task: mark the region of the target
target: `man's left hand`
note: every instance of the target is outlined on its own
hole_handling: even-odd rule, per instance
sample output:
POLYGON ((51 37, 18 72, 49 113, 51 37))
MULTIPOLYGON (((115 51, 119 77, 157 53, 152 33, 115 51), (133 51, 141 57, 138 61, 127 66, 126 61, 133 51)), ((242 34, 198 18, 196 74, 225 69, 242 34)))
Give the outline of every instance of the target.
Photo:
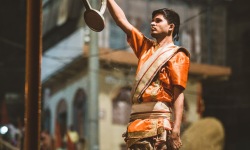
POLYGON ((171 147, 172 145, 173 150, 178 150, 182 145, 182 143, 180 137, 180 133, 177 131, 175 131, 173 130, 169 137, 170 137, 171 147))

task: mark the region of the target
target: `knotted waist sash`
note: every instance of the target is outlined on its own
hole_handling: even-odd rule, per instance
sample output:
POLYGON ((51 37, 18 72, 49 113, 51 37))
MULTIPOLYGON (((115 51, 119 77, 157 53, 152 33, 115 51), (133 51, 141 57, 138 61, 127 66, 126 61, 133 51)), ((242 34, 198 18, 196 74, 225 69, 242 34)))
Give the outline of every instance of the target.
MULTIPOLYGON (((148 111, 150 112, 135 113, 131 114, 130 122, 127 129, 127 134, 125 140, 126 138, 127 147, 129 147, 134 144, 141 139, 159 136, 166 132, 166 130, 170 130, 172 129, 170 121, 170 112, 152 111, 148 111)), ((166 140, 166 136, 162 139, 166 140)))

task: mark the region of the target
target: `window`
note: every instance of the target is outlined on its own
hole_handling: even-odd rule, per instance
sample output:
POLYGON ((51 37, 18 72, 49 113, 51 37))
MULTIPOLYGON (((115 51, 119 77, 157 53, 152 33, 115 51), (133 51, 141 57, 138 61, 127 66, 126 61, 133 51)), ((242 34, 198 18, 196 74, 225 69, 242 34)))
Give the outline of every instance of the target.
POLYGON ((51 113, 49 109, 46 109, 44 112, 42 118, 43 116, 43 121, 44 121, 43 125, 43 129, 49 132, 50 132, 51 117, 51 113))
POLYGON ((119 92, 115 98, 114 97, 113 104, 113 119, 112 119, 114 124, 117 124, 126 125, 129 121, 130 114, 131 110, 130 95, 131 88, 129 87, 122 87, 119 92))
POLYGON ((86 95, 83 89, 78 89, 75 95, 73 103, 73 124, 80 137, 84 137, 84 124, 86 116, 86 95))
POLYGON ((61 143, 64 136, 67 130, 67 105, 65 100, 63 99, 61 99, 57 106, 57 110, 56 112, 57 116, 55 124, 56 140, 56 141, 60 143, 60 146, 62 146, 61 143))

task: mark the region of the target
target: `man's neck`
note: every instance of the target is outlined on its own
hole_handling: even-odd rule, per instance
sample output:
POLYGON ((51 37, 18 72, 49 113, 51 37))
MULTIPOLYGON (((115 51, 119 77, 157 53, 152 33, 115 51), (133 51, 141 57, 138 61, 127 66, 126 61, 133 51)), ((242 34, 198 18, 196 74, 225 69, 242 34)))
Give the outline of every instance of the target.
POLYGON ((157 43, 159 47, 172 43, 173 43, 173 42, 172 38, 168 37, 166 37, 162 39, 157 38, 159 39, 156 39, 157 43))

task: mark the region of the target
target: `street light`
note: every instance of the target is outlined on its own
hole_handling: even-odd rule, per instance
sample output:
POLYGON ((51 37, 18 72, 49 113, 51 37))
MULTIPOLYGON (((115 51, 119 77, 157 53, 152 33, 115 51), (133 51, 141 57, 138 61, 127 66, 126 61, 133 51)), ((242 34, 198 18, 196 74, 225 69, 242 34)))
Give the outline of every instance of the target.
POLYGON ((8 127, 7 126, 4 126, 0 127, 0 133, 1 135, 5 135, 8 131, 8 127))

